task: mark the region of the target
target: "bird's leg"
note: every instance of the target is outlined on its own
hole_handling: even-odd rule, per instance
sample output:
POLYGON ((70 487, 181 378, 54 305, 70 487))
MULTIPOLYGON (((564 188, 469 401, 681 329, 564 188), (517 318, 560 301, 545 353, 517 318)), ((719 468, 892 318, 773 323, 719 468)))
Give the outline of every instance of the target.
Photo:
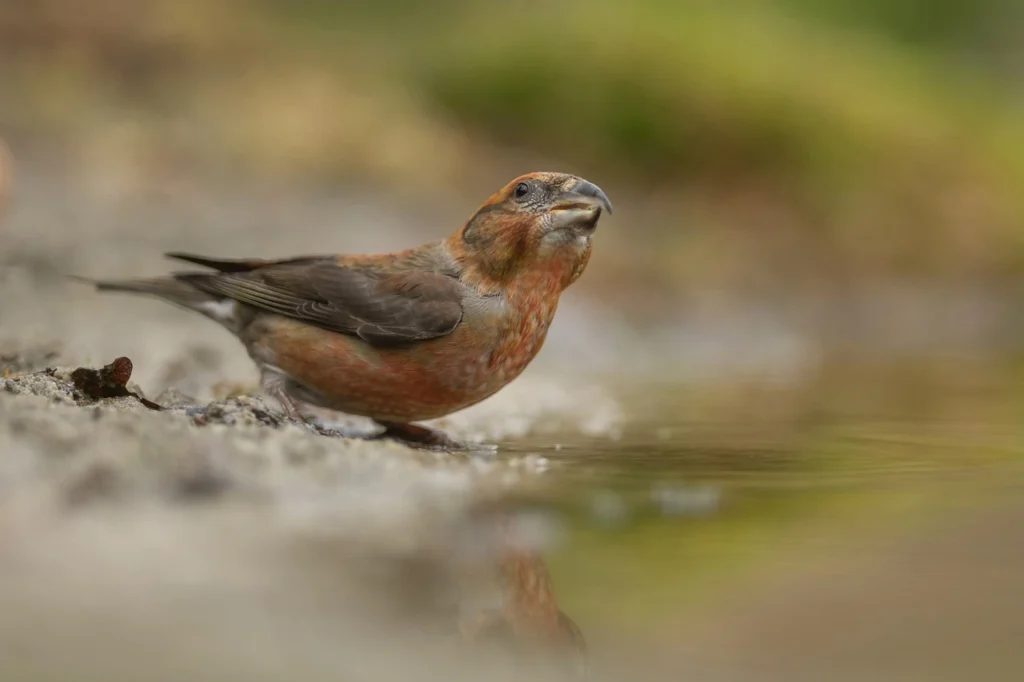
POLYGON ((307 423, 305 416, 300 411, 296 402, 284 391, 283 387, 278 387, 270 391, 271 396, 278 401, 288 418, 303 424, 307 423))
POLYGON ((474 446, 453 439, 442 431, 416 424, 378 421, 377 423, 384 427, 384 431, 375 438, 389 438, 417 448, 450 451, 475 449, 474 446))
POLYGON ((312 429, 317 434, 328 437, 349 437, 344 433, 335 429, 326 428, 316 419, 306 417, 300 410, 297 402, 286 390, 287 382, 281 381, 270 384, 266 389, 281 405, 287 417, 297 423, 312 429))
POLYGON ((275 372, 264 370, 261 374, 261 385, 264 390, 279 403, 288 418, 303 424, 307 423, 305 418, 300 411, 296 402, 286 391, 286 380, 282 375, 275 372))

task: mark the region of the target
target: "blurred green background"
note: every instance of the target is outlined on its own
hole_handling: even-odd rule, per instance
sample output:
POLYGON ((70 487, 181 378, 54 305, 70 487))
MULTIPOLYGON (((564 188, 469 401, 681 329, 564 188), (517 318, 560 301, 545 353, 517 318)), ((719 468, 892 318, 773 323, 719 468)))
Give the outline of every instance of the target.
POLYGON ((411 202, 458 192, 466 211, 511 175, 537 167, 568 168, 600 183, 625 207, 594 263, 604 274, 580 285, 642 318, 656 316, 697 284, 750 294, 831 291, 867 277, 922 277, 999 286, 1019 272, 1024 254, 1021 187, 1024 182, 1024 115, 1017 76, 1024 61, 1020 6, 1006 0, 818 0, 475 2, 279 0, 93 0, 86 9, 71 0, 6 0, 0 6, 0 129, 16 149, 56 149, 64 165, 128 167, 132 176, 153 178, 200 169, 237 179, 255 177, 302 186, 373 185, 411 202))

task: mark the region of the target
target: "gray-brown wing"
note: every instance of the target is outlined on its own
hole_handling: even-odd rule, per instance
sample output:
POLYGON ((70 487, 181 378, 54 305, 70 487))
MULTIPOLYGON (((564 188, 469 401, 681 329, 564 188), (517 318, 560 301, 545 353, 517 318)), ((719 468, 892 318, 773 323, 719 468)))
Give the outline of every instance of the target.
POLYGON ((461 286, 457 279, 440 273, 413 270, 385 273, 368 268, 342 265, 331 259, 315 262, 272 264, 246 272, 216 273, 181 273, 176 276, 209 293, 230 298, 260 309, 296 319, 338 332, 357 335, 370 343, 407 342, 430 339, 451 333, 462 319, 461 286))

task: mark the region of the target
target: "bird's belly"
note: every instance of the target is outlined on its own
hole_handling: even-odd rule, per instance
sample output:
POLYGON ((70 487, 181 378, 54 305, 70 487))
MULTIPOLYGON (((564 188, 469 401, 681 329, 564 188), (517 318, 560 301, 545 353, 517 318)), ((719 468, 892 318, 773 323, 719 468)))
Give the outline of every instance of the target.
POLYGON ((492 395, 519 375, 541 348, 544 332, 523 338, 496 333, 493 328, 481 334, 462 326, 450 335, 410 346, 386 349, 373 348, 359 339, 303 325, 285 322, 271 335, 273 364, 303 388, 298 398, 331 409, 384 421, 407 422, 437 418, 477 403, 492 395))

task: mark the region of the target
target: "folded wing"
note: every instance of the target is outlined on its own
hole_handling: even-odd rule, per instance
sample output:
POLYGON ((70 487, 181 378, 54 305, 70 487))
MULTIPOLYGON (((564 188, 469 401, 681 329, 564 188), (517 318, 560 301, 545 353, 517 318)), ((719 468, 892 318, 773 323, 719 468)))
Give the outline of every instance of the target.
POLYGON ((222 261, 184 254, 167 254, 172 257, 218 269, 217 273, 177 272, 174 277, 210 294, 232 299, 264 311, 278 314, 341 333, 356 335, 370 343, 379 344, 412 342, 436 338, 451 333, 462 319, 461 282, 446 274, 417 269, 384 271, 365 265, 347 265, 328 257, 306 257, 277 261, 222 261))

